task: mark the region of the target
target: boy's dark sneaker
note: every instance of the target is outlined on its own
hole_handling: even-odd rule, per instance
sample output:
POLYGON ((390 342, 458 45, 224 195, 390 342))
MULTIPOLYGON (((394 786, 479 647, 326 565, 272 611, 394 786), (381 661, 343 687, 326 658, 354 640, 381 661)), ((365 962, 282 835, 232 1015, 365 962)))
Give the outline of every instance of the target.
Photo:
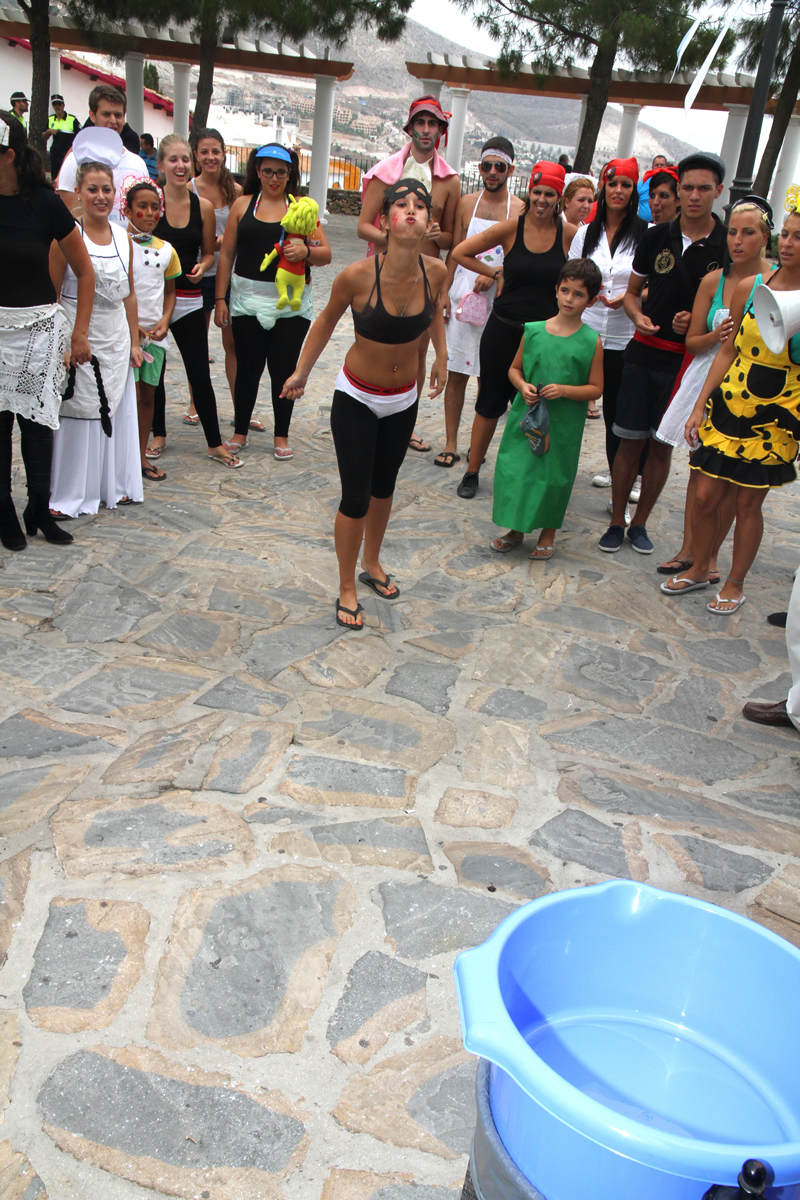
POLYGON ((474 498, 478 490, 479 484, 479 473, 467 471, 457 489, 457 495, 462 498, 469 499, 474 498))
POLYGON ((645 525, 631 525, 627 531, 627 535, 635 551, 642 554, 649 554, 653 553, 654 547, 647 534, 645 525))
POLYGON ((611 525, 598 543, 601 551, 612 553, 620 550, 624 541, 625 531, 623 527, 618 525, 611 525))

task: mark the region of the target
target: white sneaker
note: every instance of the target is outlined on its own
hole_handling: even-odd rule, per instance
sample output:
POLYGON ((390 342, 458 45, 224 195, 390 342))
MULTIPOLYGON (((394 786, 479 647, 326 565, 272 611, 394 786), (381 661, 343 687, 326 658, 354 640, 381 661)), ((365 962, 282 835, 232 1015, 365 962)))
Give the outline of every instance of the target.
POLYGON ((592 482, 592 486, 600 488, 606 488, 611 486, 611 472, 601 472, 593 477, 592 482))
MULTIPOLYGON (((631 513, 629 505, 626 504, 625 512, 625 516, 624 518, 626 527, 631 524, 631 513)), ((607 505, 607 512, 611 515, 613 515, 613 503, 610 499, 607 505)))
POLYGON ((635 480, 630 492, 629 497, 630 502, 637 504, 640 498, 642 479, 641 475, 638 475, 635 480))

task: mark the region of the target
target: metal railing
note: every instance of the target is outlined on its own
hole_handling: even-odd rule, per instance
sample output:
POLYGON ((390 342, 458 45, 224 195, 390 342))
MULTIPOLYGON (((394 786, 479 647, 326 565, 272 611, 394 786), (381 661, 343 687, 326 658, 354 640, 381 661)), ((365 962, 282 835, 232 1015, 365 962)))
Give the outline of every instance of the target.
MULTIPOLYGON (((379 160, 375 156, 352 154, 340 154, 332 151, 329 160, 329 170, 328 187, 351 191, 359 191, 361 186, 361 175, 379 160)), ((252 146, 228 146, 226 154, 227 166, 232 173, 244 175, 252 146)), ((312 151, 299 149, 301 176, 301 182, 307 185, 310 172, 312 151)))

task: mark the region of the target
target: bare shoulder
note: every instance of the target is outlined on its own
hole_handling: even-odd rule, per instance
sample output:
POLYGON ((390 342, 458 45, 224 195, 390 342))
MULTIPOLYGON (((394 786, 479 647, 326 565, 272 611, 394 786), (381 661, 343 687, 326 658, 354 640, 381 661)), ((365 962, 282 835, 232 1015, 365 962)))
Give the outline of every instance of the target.
POLYGON ((461 197, 457 211, 457 218, 461 218, 465 214, 470 212, 477 204, 484 193, 477 191, 476 192, 468 193, 461 197))
POLYGON ((231 208, 230 216, 235 216, 240 218, 245 213, 248 204, 251 199, 250 195, 239 194, 231 208))
POLYGON ((509 217, 517 217, 523 213, 525 206, 524 201, 518 196, 512 195, 510 199, 510 204, 509 217))
POLYGON ((234 180, 234 186, 237 198, 242 196, 243 190, 242 185, 234 180))
POLYGON ((444 286, 448 275, 448 270, 444 261, 438 258, 430 258, 426 256, 423 260, 425 268, 432 290, 444 286))
POLYGON ((211 201, 203 197, 198 195, 202 215, 206 217, 210 214, 213 218, 214 214, 214 208, 211 201))

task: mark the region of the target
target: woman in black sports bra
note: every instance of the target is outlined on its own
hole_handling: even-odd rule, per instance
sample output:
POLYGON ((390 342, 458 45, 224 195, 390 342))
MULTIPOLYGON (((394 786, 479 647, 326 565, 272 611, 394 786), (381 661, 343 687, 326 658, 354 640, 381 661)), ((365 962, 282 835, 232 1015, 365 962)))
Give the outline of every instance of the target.
POLYGON ((356 591, 356 566, 363 541, 360 580, 382 598, 395 599, 400 591, 380 564, 380 550, 390 513, 397 476, 414 429, 418 406, 416 381, 420 339, 429 329, 436 356, 430 376, 432 398, 444 389, 447 359, 441 304, 447 273, 443 261, 420 255, 423 241, 430 224, 430 194, 420 181, 405 178, 386 190, 380 225, 387 235, 388 251, 349 264, 335 279, 328 304, 310 330, 295 372, 286 380, 281 394, 293 400, 303 395, 309 375, 347 309, 352 308, 355 337, 336 382, 331 412, 331 424, 342 486, 342 496, 335 524, 335 541, 341 586, 335 612, 338 624, 351 629, 363 628, 356 591))
POLYGON ((496 299, 482 336, 480 347, 480 388, 470 443, 470 454, 467 470, 458 488, 458 495, 465 499, 474 497, 478 489, 479 472, 498 422, 514 397, 516 389, 509 381, 508 372, 519 348, 526 323, 547 320, 557 313, 556 288, 559 273, 566 260, 577 227, 560 220, 558 201, 564 187, 565 171, 560 164, 543 161, 533 166, 525 210, 520 217, 503 221, 452 248, 453 258, 469 270, 498 280, 496 299), (497 245, 502 245, 505 259, 499 268, 487 264, 480 256, 497 245))

